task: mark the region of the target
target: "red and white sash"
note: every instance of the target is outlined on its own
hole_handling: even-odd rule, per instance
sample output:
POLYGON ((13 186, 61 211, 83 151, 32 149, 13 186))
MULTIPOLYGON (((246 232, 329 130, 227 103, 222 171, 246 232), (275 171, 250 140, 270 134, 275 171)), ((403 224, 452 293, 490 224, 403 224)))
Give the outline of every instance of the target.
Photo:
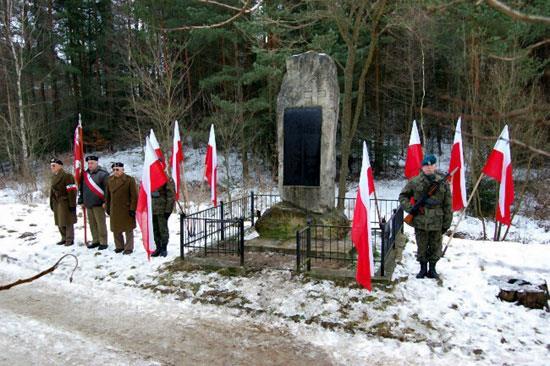
POLYGON ((86 172, 84 175, 84 181, 86 185, 90 190, 91 191, 102 200, 104 200, 104 191, 98 186, 96 182, 94 182, 92 178, 89 173, 90 172, 86 172))

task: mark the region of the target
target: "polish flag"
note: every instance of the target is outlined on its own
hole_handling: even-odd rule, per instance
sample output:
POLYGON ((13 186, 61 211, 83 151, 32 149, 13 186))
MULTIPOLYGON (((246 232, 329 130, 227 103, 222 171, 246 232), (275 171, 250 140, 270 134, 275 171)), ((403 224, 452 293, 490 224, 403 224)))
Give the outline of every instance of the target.
POLYGON ((158 159, 160 159, 163 167, 166 165, 164 156, 161 149, 158 141, 154 133, 153 129, 151 129, 149 139, 150 137, 150 142, 158 159))
POLYGON ((214 126, 212 123, 211 127, 205 162, 205 169, 204 178, 208 183, 210 187, 211 193, 211 200, 215 207, 217 204, 217 156, 215 136, 214 130, 214 126))
POLYGON ((143 243, 148 259, 150 259, 150 255, 153 251, 154 243, 152 212, 152 204, 151 193, 157 190, 169 181, 163 167, 155 152, 153 147, 150 142, 149 137, 146 140, 144 165, 143 167, 136 211, 136 220, 141 228, 143 243))
POLYGON ((78 125, 75 130, 74 134, 73 149, 73 158, 74 156, 73 164, 75 180, 77 185, 81 185, 81 180, 84 163, 84 157, 83 134, 82 130, 81 117, 79 113, 79 118, 78 125))
POLYGON ((176 119, 174 127, 174 132, 172 152, 170 160, 171 172, 171 176, 175 183, 175 193, 176 201, 179 200, 181 189, 181 169, 184 157, 183 158, 183 154, 182 143, 180 137, 178 121, 176 119))
POLYGON ((511 215, 510 208, 514 199, 514 185, 512 177, 512 166, 508 127, 506 124, 490 155, 482 171, 486 175, 494 179, 500 183, 498 203, 496 213, 496 219, 497 221, 509 226, 511 225, 511 215))
POLYGON ((356 277, 357 282, 370 291, 372 290, 371 279, 374 274, 374 267, 372 241, 369 210, 370 202, 370 196, 374 194, 374 182, 372 169, 370 165, 366 142, 363 142, 363 157, 358 190, 352 223, 352 241, 356 248, 358 255, 356 277))
POLYGON ((452 211, 458 211, 466 207, 467 201, 465 177, 465 168, 463 156, 463 148, 461 132, 461 120, 460 116, 457 122, 453 144, 451 151, 451 155, 449 168, 449 172, 453 171, 456 167, 457 170, 451 178, 452 204, 452 211))
POLYGON ((409 144, 407 151, 405 166, 405 175, 407 179, 411 179, 419 174, 421 168, 421 164, 423 157, 422 144, 421 146, 419 135, 416 124, 416 121, 413 121, 409 144))

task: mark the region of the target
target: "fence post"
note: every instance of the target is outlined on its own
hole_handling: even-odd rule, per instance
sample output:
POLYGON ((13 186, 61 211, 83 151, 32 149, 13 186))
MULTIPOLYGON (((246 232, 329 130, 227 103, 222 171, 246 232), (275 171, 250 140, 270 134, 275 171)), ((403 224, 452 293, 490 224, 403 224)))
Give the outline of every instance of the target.
POLYGON ((307 271, 311 271, 311 257, 310 259, 311 253, 311 227, 309 222, 308 224, 306 234, 306 255, 307 271))
POLYGON ((219 205, 220 211, 220 218, 221 236, 220 234, 221 240, 225 240, 224 229, 224 202, 222 201, 220 201, 220 207, 219 205))
POLYGON ((297 272, 300 272, 301 262, 301 239, 300 232, 298 229, 296 232, 296 246, 297 250, 296 255, 296 268, 297 272))
POLYGON ((250 194, 250 203, 251 201, 250 207, 251 221, 251 225, 253 228, 255 219, 254 202, 254 191, 251 191, 250 194))
POLYGON ((386 252, 385 248, 386 242, 386 232, 385 230, 386 224, 385 222, 381 222, 380 227, 381 225, 381 260, 380 273, 381 277, 384 277, 385 268, 385 258, 386 252))
POLYGON ((184 219, 185 213, 181 213, 180 216, 180 256, 183 260, 184 258, 184 219))
POLYGON ((239 241, 240 259, 240 266, 244 266, 244 218, 241 217, 239 220, 239 241))

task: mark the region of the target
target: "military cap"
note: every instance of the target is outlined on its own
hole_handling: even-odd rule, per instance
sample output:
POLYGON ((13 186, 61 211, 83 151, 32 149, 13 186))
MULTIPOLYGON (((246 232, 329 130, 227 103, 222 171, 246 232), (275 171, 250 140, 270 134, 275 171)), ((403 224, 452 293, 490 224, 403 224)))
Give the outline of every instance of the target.
POLYGON ((114 162, 111 167, 113 168, 116 167, 124 167, 124 164, 121 162, 114 162))
POLYGON ((422 161, 422 166, 428 165, 432 165, 436 163, 436 157, 432 154, 427 154, 422 161))
POLYGON ((60 159, 54 158, 53 157, 50 161, 50 164, 54 164, 63 165, 63 163, 60 159))
POLYGON ((85 158, 86 162, 91 160, 94 161, 98 161, 98 157, 94 155, 90 155, 85 158))

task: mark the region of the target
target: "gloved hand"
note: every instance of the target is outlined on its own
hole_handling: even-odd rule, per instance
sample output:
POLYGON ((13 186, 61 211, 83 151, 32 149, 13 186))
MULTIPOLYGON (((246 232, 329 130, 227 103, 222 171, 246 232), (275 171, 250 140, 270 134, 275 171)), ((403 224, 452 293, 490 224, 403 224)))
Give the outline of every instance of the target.
POLYGON ((135 211, 133 210, 129 210, 129 216, 133 218, 135 217, 135 211))
POLYGON ((76 207, 69 207, 69 211, 72 213, 76 213, 76 207))
POLYGON ((171 212, 165 212, 164 215, 165 219, 168 220, 171 214, 171 212))
POLYGON ((442 234, 445 234, 449 229, 450 228, 442 228, 442 234))

